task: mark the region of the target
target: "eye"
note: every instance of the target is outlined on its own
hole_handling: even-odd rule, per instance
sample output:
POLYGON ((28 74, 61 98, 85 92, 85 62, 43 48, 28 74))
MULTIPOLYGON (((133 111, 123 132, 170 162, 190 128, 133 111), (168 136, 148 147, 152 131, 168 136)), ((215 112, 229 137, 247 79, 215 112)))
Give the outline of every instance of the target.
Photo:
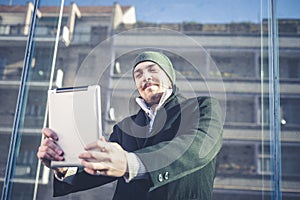
POLYGON ((142 75, 142 73, 140 72, 136 72, 135 74, 135 78, 140 78, 142 75))
POLYGON ((150 69, 149 67, 149 72, 157 72, 157 69, 155 67, 151 67, 150 69))

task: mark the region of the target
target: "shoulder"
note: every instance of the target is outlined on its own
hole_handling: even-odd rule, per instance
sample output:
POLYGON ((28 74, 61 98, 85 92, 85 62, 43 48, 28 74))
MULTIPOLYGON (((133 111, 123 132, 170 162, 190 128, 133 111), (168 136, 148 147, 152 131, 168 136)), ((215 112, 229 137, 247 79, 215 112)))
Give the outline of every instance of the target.
POLYGON ((200 96, 188 98, 186 98, 180 94, 175 94, 177 95, 172 96, 166 104, 165 107, 166 110, 172 110, 173 108, 177 108, 181 110, 181 111, 186 110, 186 109, 191 111, 194 110, 194 111, 206 109, 204 110, 210 110, 212 109, 217 111, 221 109, 220 108, 219 99, 218 101, 215 97, 207 96, 200 96))
POLYGON ((188 114, 186 115, 190 115, 194 114, 196 116, 200 116, 200 118, 206 117, 210 118, 214 118, 219 120, 221 121, 223 114, 219 101, 219 100, 213 97, 207 96, 200 96, 196 97, 187 99, 181 103, 180 107, 182 112, 188 114))
POLYGON ((219 100, 216 99, 216 98, 208 96, 199 96, 197 97, 189 98, 184 100, 180 102, 180 104, 188 106, 192 106, 201 108, 204 107, 218 107, 219 105, 219 100))
POLYGON ((189 102, 197 100, 199 103, 200 104, 205 104, 218 103, 218 101, 215 97, 207 96, 196 96, 198 97, 189 98, 184 101, 189 102))
POLYGON ((203 105, 214 106, 219 106, 219 100, 216 99, 216 98, 208 96, 205 96, 201 97, 197 97, 197 99, 199 103, 199 105, 203 105))

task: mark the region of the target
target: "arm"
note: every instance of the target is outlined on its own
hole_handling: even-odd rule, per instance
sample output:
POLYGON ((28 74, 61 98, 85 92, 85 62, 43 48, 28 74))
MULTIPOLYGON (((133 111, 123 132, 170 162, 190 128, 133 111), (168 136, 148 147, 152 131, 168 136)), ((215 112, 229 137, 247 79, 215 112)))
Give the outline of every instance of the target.
POLYGON ((170 141, 161 142, 155 145, 139 150, 135 152, 144 164, 148 171, 153 184, 151 190, 178 179, 201 169, 214 159, 221 147, 222 139, 222 121, 221 110, 217 100, 210 98, 197 98, 199 106, 187 105, 186 109, 182 110, 181 116, 182 116, 181 124, 176 137, 170 141), (163 180, 158 177, 165 173, 168 172, 168 178, 163 180))
MULTIPOLYGON (((106 174, 106 172, 101 170, 101 175, 97 173, 97 170, 93 169, 100 163, 94 163, 93 161, 89 161, 89 159, 98 159, 103 161, 107 159, 102 160, 101 155, 99 159, 98 154, 105 154, 109 152, 102 152, 97 149, 97 144, 108 144, 102 136, 98 141, 86 146, 93 146, 92 150, 96 150, 96 152, 89 152, 87 151, 78 156, 83 159, 82 162, 84 169, 79 169, 77 172, 61 181, 57 179, 54 180, 54 196, 60 196, 68 194, 93 188, 100 186, 118 179, 114 176, 108 176, 111 174, 106 174), (83 155, 88 157, 80 157, 83 155)), ((114 150, 114 148, 107 148, 107 150, 114 150)), ((99 164, 105 166, 104 165, 105 162, 99 164)), ((116 145, 110 145, 112 147, 116 145)), ((106 155, 110 157, 110 154, 106 155)), ((104 145, 107 147, 109 146, 104 145)), ((117 156, 112 156, 115 157, 117 156)))
POLYGON ((72 178, 72 181, 67 183, 67 182, 57 180, 55 177, 53 183, 54 190, 53 195, 54 197, 66 195, 70 193, 72 193, 89 189, 97 187, 113 181, 116 179, 115 177, 101 176, 90 175, 83 170, 79 170, 72 178))
MULTIPOLYGON (((54 180, 54 196, 60 196, 96 187, 115 180, 119 177, 124 176, 127 170, 126 168, 127 164, 126 154, 122 147, 118 143, 116 143, 122 139, 117 137, 118 138, 110 138, 110 142, 108 142, 103 138, 92 143, 86 146, 86 151, 79 155, 79 159, 81 157, 84 170, 80 170, 75 174, 69 177, 65 178, 65 181, 54 180), (99 173, 101 174, 99 177, 99 173)), ((112 135, 121 136, 115 133, 116 131, 115 129, 112 135)))
MULTIPOLYGON (((115 177, 95 176, 88 174, 82 170, 78 170, 77 175, 76 172, 72 173, 74 175, 66 176, 68 168, 64 169, 62 168, 58 168, 54 170, 56 175, 54 179, 54 196, 60 196, 68 194, 74 192, 84 190, 95 187, 99 186, 112 181, 116 179, 115 177), (56 177, 62 178, 63 181, 58 180, 56 177)), ((51 160, 60 161, 64 160, 63 154, 63 150, 55 143, 59 138, 55 132, 48 128, 43 128, 42 132, 45 137, 40 146, 37 153, 37 156, 45 166, 50 167, 51 160)))

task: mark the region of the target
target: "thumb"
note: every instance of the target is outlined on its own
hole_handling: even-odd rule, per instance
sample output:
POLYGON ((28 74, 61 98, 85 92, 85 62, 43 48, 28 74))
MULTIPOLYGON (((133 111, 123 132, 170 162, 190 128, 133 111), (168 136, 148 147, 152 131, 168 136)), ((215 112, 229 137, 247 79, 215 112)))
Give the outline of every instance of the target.
POLYGON ((100 136, 99 140, 103 142, 106 142, 106 140, 104 136, 100 136))

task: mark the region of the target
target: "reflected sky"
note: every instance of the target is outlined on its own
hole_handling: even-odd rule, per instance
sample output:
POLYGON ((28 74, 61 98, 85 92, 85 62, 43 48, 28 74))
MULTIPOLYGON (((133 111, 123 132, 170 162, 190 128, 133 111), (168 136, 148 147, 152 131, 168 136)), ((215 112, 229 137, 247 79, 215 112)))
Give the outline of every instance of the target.
MULTIPOLYGON (((180 22, 184 21, 189 22, 210 23, 247 22, 258 22, 267 15, 267 4, 268 0, 192 0, 147 0, 118 0, 117 2, 122 5, 134 5, 136 9, 137 21, 157 22, 155 23, 164 22, 180 22)), ((278 8, 278 18, 287 18, 300 19, 300 0, 277 0, 278 8)), ((71 2, 75 2, 79 5, 112 5, 116 1, 108 0, 65 0, 65 5, 70 5, 71 2)), ((0 4, 10 4, 8 3, 25 5, 28 0, 0 0, 0 4)), ((60 0, 40 0, 40 6, 51 5, 59 5, 60 0)))

